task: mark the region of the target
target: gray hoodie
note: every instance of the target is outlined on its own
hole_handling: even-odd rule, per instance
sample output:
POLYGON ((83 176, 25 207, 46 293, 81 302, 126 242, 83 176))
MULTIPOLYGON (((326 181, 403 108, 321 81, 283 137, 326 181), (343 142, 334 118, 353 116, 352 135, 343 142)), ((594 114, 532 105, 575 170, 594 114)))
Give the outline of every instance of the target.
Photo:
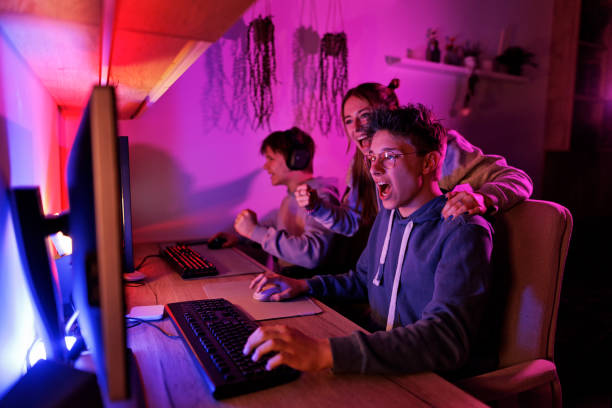
MULTIPOLYGON (((299 265, 305 268, 312 269, 331 262, 330 250, 333 246, 336 234, 323 226, 303 208, 299 207, 293 194, 288 192, 282 201, 275 218, 269 225, 257 225, 250 239, 260 244, 265 251, 278 258, 281 266, 299 265)), ((329 178, 315 177, 306 182, 318 195, 326 205, 339 205, 339 195, 334 179, 329 178)))

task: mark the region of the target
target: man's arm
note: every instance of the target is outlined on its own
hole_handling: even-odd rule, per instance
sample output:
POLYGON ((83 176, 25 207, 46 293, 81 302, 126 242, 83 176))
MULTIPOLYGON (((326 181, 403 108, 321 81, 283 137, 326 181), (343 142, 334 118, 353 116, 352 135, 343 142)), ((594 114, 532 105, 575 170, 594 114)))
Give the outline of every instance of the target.
MULTIPOLYGON (((306 210, 302 208, 297 208, 295 217, 301 217, 304 221, 304 232, 299 235, 291 235, 288 231, 275 227, 264 227, 257 224, 248 238, 260 244, 264 250, 274 256, 296 265, 311 269, 321 265, 326 257, 335 234, 323 226, 314 218, 307 214, 306 210)), ((324 186, 317 189, 319 195, 323 201, 338 204, 337 191, 334 187, 324 186)), ((294 200, 294 197, 288 197, 284 200, 294 200)))
POLYGON ((254 241, 260 243, 263 249, 270 254, 296 265, 311 269, 319 266, 327 254, 332 237, 334 233, 322 227, 310 226, 306 226, 304 233, 298 236, 291 235, 285 230, 279 230, 273 227, 262 227, 260 226, 255 228, 250 238, 254 241))
MULTIPOLYGON (((330 339, 316 339, 305 335, 298 330, 284 325, 262 326, 252 333, 244 346, 243 353, 247 355, 252 354, 253 359, 258 360, 267 353, 277 353, 266 363, 266 369, 270 370, 281 364, 285 364, 296 369, 306 371, 313 371, 332 367, 333 363, 330 339)), ((298 296, 304 293, 321 297, 329 297, 360 298, 367 297, 367 290, 365 282, 367 275, 368 254, 364 251, 357 265, 356 270, 343 275, 319 276, 306 280, 293 279, 270 272, 258 275, 250 284, 250 288, 258 291, 266 285, 276 285, 279 289, 279 293, 270 298, 271 301, 280 301, 298 296)))
POLYGON ((493 213, 508 209, 531 196, 533 189, 533 183, 529 176, 522 170, 508 165, 503 157, 495 155, 486 155, 478 148, 472 145, 457 132, 450 131, 448 137, 448 144, 442 168, 442 175, 439 183, 442 190, 451 191, 460 184, 469 184, 474 192, 481 195, 488 210, 493 213))
MULTIPOLYGON (((366 248, 360 256, 354 270, 352 270, 345 274, 316 276, 306 281, 308 285, 310 295, 321 298, 341 298, 344 300, 362 300, 367 299, 368 293, 367 285, 368 275, 368 271, 371 266, 370 258, 375 257, 376 247, 376 234, 370 234, 366 248)), ((376 231, 384 217, 380 214, 373 223, 372 231, 376 231)))
POLYGON ((337 233, 347 236, 353 236, 359 229, 362 215, 357 203, 357 190, 354 188, 347 187, 348 190, 341 204, 335 204, 328 201, 321 200, 317 200, 309 214, 325 227, 337 233))

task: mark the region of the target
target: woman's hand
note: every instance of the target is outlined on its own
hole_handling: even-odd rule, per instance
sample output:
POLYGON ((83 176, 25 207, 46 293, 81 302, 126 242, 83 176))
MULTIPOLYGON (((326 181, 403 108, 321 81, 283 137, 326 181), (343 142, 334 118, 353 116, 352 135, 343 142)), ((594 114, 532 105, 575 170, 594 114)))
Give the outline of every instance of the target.
POLYGON ((442 216, 445 218, 452 216, 456 217, 462 214, 466 213, 471 215, 476 214, 485 214, 487 209, 483 195, 475 192, 470 189, 468 190, 454 190, 445 194, 448 200, 442 210, 442 216))
POLYGON ((301 371, 315 371, 333 367, 333 361, 329 339, 314 339, 291 327, 284 325, 262 326, 256 329, 249 337, 243 349, 243 354, 248 355, 252 353, 252 360, 257 361, 263 356, 269 353, 276 353, 266 362, 266 369, 271 370, 283 364, 301 371))
POLYGON ((308 286, 304 280, 290 278, 271 272, 265 272, 255 277, 251 282, 249 286, 250 289, 254 289, 255 292, 259 292, 267 285, 271 284, 278 287, 278 292, 270 296, 268 300, 273 301, 279 301, 285 299, 291 299, 307 292, 308 290, 308 286))
POLYGON ((296 189, 294 195, 299 206, 304 208, 307 210, 311 210, 315 208, 319 202, 319 198, 316 190, 312 189, 308 184, 300 184, 296 189))

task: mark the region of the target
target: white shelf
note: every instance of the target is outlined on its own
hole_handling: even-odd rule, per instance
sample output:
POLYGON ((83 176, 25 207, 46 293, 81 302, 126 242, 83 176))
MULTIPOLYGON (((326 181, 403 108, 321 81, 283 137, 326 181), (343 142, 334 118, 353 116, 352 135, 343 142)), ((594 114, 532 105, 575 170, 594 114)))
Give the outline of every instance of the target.
MULTIPOLYGON (((457 75, 462 75, 467 76, 472 72, 469 68, 462 66, 458 66, 441 63, 437 63, 424 60, 405 58, 401 58, 393 56, 386 56, 386 60, 387 64, 404 68, 428 71, 434 71, 457 75)), ((490 71, 476 70, 477 75, 482 78, 487 78, 497 80, 521 83, 528 82, 526 77, 490 71)))

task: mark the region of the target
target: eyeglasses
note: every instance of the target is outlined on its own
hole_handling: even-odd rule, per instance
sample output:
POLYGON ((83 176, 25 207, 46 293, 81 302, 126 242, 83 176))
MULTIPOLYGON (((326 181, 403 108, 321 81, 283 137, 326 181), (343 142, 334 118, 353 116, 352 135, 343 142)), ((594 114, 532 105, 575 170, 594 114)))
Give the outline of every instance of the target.
POLYGON ((386 169, 391 169, 395 167, 396 161, 397 158, 403 156, 412 154, 416 154, 421 153, 417 151, 404 153, 393 152, 389 151, 385 151, 378 155, 374 154, 368 154, 364 156, 366 164, 369 170, 374 164, 377 160, 381 160, 382 166, 386 169))

